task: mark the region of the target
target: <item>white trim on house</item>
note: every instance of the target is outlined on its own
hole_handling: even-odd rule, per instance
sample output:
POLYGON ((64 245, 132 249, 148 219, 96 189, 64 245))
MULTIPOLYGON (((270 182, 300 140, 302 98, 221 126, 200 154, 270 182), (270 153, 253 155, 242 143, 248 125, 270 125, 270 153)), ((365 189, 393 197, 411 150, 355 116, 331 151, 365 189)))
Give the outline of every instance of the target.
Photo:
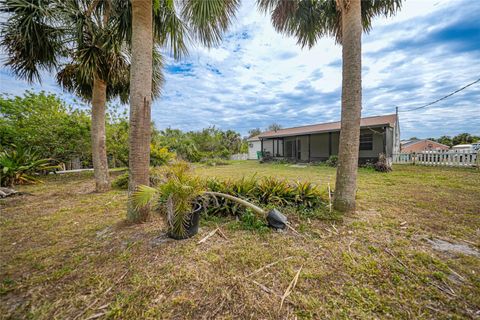
POLYGON ((258 159, 257 152, 261 151, 261 142, 259 138, 257 137, 253 137, 248 139, 247 138, 248 148, 248 160, 256 160, 258 159))

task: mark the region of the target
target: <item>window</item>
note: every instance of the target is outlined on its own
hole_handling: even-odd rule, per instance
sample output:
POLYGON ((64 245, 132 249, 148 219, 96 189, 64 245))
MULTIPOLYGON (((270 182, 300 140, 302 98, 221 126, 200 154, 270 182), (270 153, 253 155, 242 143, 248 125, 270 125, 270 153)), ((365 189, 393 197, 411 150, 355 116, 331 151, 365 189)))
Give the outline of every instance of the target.
POLYGON ((365 134, 361 134, 360 137, 360 145, 359 149, 362 150, 373 150, 373 134, 371 133, 367 133, 365 134))

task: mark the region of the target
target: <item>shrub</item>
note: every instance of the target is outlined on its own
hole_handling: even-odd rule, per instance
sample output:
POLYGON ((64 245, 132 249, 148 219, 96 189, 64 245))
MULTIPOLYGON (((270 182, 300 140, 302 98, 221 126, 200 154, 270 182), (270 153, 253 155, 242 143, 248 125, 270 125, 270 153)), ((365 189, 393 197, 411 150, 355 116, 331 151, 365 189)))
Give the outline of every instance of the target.
MULTIPOLYGON (((236 203, 230 200, 224 198, 210 197, 205 199, 204 206, 208 214, 220 216, 225 216, 234 215, 239 216, 243 213, 245 213, 245 209, 236 203)), ((237 184, 231 180, 226 180, 222 181, 215 178, 206 180, 206 186, 207 190, 211 191, 224 193, 236 196, 242 198, 246 199, 250 199, 241 194, 235 191, 239 189, 239 184, 237 184)))
POLYGON ((223 159, 228 159, 226 160, 230 159, 231 153, 228 149, 224 148, 224 149, 219 152, 218 151, 218 156, 223 159))
POLYGON ((168 164, 169 163, 176 158, 176 154, 167 150, 169 149, 165 147, 156 147, 153 145, 151 145, 150 154, 150 164, 155 167, 168 164))
POLYGON ((293 193, 295 198, 295 203, 301 205, 306 208, 313 208, 318 206, 322 202, 322 198, 323 194, 319 191, 318 187, 310 182, 303 182, 297 181, 293 189, 293 193))
POLYGON ((292 162, 291 160, 285 159, 280 159, 276 160, 272 163, 275 164, 283 165, 286 164, 291 164, 292 162))
POLYGON ((219 158, 214 158, 210 159, 204 159, 201 161, 200 162, 208 166, 214 166, 229 165, 230 163, 226 160, 219 158))
POLYGON ((59 166, 54 164, 54 160, 50 159, 43 159, 36 153, 27 148, 25 149, 20 147, 12 146, 11 149, 0 152, 0 186, 13 187, 13 185, 18 184, 37 183, 42 181, 35 177, 36 175, 61 168, 59 166))
POLYGON ((336 155, 331 155, 326 162, 327 165, 331 167, 337 167, 338 163, 338 156, 336 155))
POLYGON ((284 206, 293 201, 295 195, 294 195, 292 186, 284 180, 280 180, 272 177, 266 177, 261 179, 257 186, 258 192, 258 196, 261 202, 267 204, 273 204, 279 206, 284 206))
POLYGON ((379 159, 378 160, 375 164, 375 170, 381 172, 388 172, 392 171, 392 170, 391 166, 386 157, 383 153, 379 155, 379 159))
MULTIPOLYGON (((257 179, 253 176, 236 180, 219 180, 215 178, 206 180, 207 189, 211 191, 224 193, 232 195, 260 205, 272 205, 281 207, 292 206, 306 208, 317 208, 326 202, 323 198, 327 198, 324 193, 320 191, 318 187, 310 182, 298 182, 293 184, 285 180, 279 179, 272 177, 265 177, 261 179, 257 179)), ((229 215, 240 215, 245 213, 245 209, 241 207, 229 200, 223 199, 210 199, 206 205, 208 213, 211 214, 224 216, 229 215)))
POLYGON ((165 214, 170 235, 176 239, 184 238, 188 236, 188 230, 191 219, 194 213, 194 207, 196 202, 203 192, 203 185, 198 177, 194 176, 191 172, 190 166, 185 162, 177 162, 163 169, 164 183, 160 184, 155 188, 147 186, 140 186, 133 196, 134 204, 140 207, 150 205, 158 209, 165 214))
POLYGON ((365 162, 362 166, 361 164, 361 167, 367 169, 375 170, 375 163, 373 163, 369 161, 365 162))
POLYGON ((128 189, 128 180, 129 176, 128 171, 118 176, 113 180, 111 184, 113 188, 124 189, 124 190, 128 189))
MULTIPOLYGON (((150 186, 156 186, 160 184, 163 180, 163 170, 160 168, 150 168, 149 173, 150 186)), ((112 187, 119 189, 127 190, 128 188, 128 183, 129 175, 128 171, 116 177, 112 182, 112 187)))
MULTIPOLYGON (((258 217, 255 213, 248 209, 246 209, 246 211, 240 216, 238 225, 240 229, 252 231, 256 231, 262 233, 269 231, 269 229, 264 219, 258 217)), ((234 229, 236 229, 236 226, 233 226, 234 229)))

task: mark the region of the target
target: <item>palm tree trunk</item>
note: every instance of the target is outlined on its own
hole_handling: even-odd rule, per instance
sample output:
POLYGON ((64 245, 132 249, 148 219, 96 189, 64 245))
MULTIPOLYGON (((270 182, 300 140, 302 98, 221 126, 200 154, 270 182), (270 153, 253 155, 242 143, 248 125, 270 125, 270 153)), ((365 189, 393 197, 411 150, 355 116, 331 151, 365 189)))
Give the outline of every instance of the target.
POLYGON ((107 160, 106 145, 105 113, 106 103, 106 92, 107 88, 105 82, 96 77, 94 79, 92 97, 92 125, 91 129, 92 149, 92 155, 96 188, 96 192, 104 192, 108 190, 110 186, 109 181, 108 164, 107 160))
POLYGON ((149 212, 148 206, 141 208, 136 208, 131 201, 132 194, 139 185, 149 185, 150 140, 151 108, 152 86, 152 60, 153 38, 152 13, 152 0, 132 0, 132 57, 130 79, 130 122, 129 145, 129 196, 127 214, 128 219, 133 222, 141 222, 147 220, 149 212))
POLYGON ((343 212, 350 212, 355 210, 355 202, 359 147, 360 123, 362 103, 361 68, 361 38, 362 34, 361 13, 361 0, 350 0, 348 1, 340 0, 341 11, 342 17, 342 57, 343 61, 342 72, 342 100, 341 127, 339 147, 339 154, 334 201, 334 208, 343 212))

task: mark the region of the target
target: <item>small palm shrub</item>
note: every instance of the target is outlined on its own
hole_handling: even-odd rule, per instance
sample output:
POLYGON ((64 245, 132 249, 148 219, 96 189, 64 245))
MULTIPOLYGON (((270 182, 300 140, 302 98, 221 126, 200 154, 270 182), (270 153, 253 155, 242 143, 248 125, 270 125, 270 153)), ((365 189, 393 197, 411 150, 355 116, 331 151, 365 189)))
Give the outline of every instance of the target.
POLYGON ((191 220, 195 211, 199 206, 198 201, 204 190, 204 186, 200 179, 192 174, 189 164, 185 162, 177 162, 163 169, 164 181, 156 187, 142 186, 134 193, 133 198, 134 204, 139 207, 150 205, 166 216, 169 234, 174 238, 179 239, 185 238, 189 236, 189 229, 191 225, 191 220))
MULTIPOLYGON (((240 180, 221 180, 214 178, 206 180, 206 189, 210 191, 223 193, 235 196, 247 200, 251 200, 254 196, 253 190, 256 186, 252 180, 244 178, 240 180)), ((208 214, 213 215, 221 216, 240 215, 246 212, 243 207, 236 202, 220 197, 210 197, 205 199, 205 208, 208 214)))
POLYGON ((284 180, 277 179, 273 177, 266 177, 261 179, 257 186, 258 193, 258 197, 261 202, 266 204, 270 203, 279 206, 285 206, 294 199, 294 195, 292 186, 284 180))
POLYGON ((323 194, 319 190, 317 186, 309 182, 302 182, 298 181, 294 186, 292 191, 294 195, 294 203, 301 205, 306 208, 313 208, 317 206, 322 202, 322 198, 323 194))
POLYGON ((326 159, 326 164, 331 167, 337 167, 338 163, 338 156, 336 155, 331 155, 328 159, 327 161, 326 159))
POLYGON ((0 186, 8 187, 12 187, 17 184, 25 184, 42 182, 36 176, 40 174, 60 168, 53 159, 48 159, 42 158, 35 152, 28 148, 12 146, 10 149, 0 152, 0 186))

